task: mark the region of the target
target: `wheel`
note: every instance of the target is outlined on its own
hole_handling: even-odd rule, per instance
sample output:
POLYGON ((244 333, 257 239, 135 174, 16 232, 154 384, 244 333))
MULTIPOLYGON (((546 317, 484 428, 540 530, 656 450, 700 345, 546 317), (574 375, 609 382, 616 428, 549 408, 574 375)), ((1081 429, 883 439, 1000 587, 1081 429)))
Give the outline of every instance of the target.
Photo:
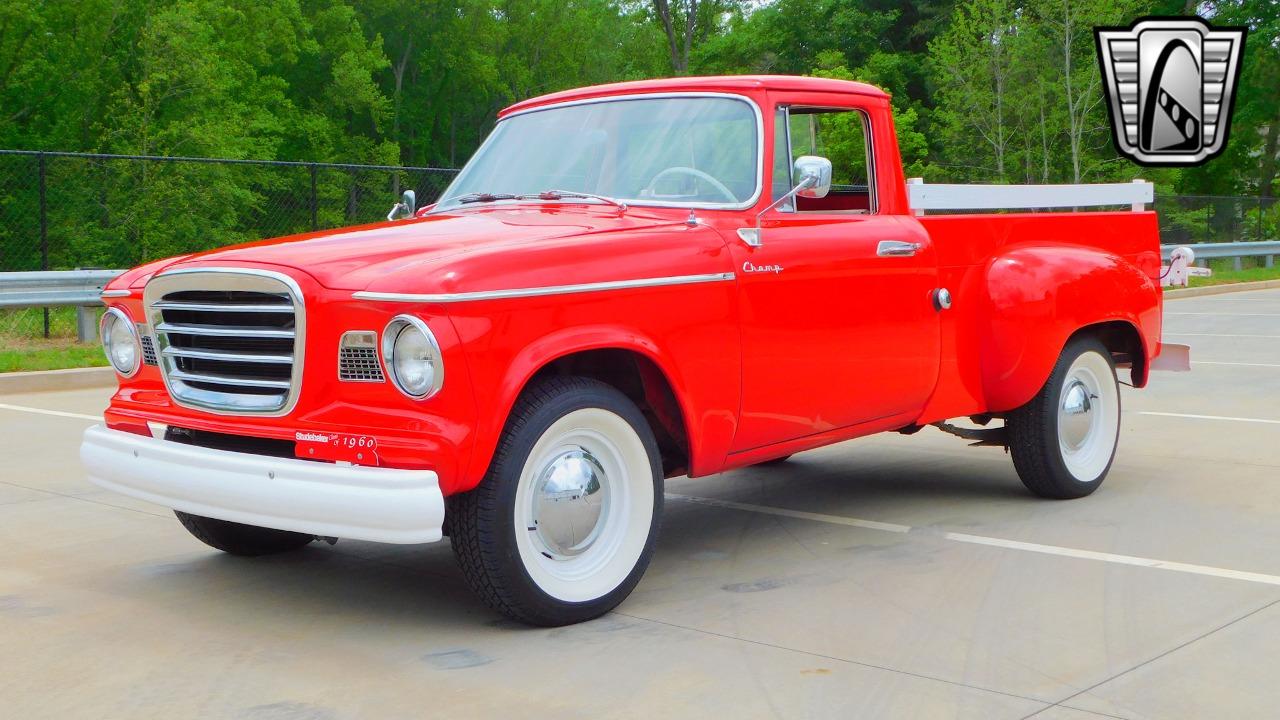
POLYGON ((1120 395, 1113 359, 1108 351, 1097 338, 1083 337, 1069 342, 1044 387, 1029 403, 1011 413, 1007 420, 1009 447, 1018 474, 1028 489, 1042 497, 1060 499, 1083 497, 1095 491, 1107 476, 1117 448, 1120 423, 1120 395))
POLYGON ((242 556, 260 556, 296 550, 312 542, 316 538, 310 535, 242 524, 175 511, 178 520, 192 535, 207 545, 230 554, 242 556))
POLYGON ((615 608, 639 582, 655 546, 663 500, 663 480, 657 443, 640 410, 623 393, 597 380, 582 378, 552 378, 527 389, 514 408, 487 474, 475 490, 450 497, 451 542, 468 585, 488 606, 518 621, 554 627, 588 620, 615 608))

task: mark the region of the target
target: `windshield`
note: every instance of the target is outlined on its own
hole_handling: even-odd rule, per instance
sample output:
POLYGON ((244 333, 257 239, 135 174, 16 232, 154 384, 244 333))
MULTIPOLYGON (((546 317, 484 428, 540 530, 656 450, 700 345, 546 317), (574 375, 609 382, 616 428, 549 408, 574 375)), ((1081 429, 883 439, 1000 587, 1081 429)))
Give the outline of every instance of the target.
POLYGON ((758 188, 758 130, 755 110, 746 100, 708 97, 609 100, 533 111, 500 121, 493 132, 442 196, 436 208, 456 207, 465 202, 486 202, 556 190, 600 195, 634 204, 673 204, 697 206, 742 205, 754 199, 758 188))

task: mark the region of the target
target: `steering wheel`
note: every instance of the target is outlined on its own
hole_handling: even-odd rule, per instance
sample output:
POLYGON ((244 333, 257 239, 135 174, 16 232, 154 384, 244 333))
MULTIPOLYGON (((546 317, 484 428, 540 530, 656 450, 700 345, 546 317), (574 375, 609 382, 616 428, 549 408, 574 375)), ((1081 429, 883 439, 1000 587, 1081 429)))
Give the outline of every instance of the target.
POLYGON ((737 203, 738 199, 729 188, 714 177, 703 171, 693 168, 682 166, 673 166, 665 169, 656 174, 645 187, 642 192, 643 196, 652 197, 656 186, 660 180, 670 175, 687 175, 706 182, 720 194, 730 203, 737 203))

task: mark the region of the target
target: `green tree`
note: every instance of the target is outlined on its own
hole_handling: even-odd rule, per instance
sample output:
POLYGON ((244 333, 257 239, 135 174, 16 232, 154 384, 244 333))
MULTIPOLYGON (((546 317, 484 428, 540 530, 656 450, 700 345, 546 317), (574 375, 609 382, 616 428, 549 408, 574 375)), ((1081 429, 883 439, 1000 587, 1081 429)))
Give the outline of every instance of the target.
POLYGON ((947 30, 929 44, 931 69, 936 87, 935 125, 951 155, 949 166, 963 169, 962 176, 981 176, 998 181, 1006 181, 1006 161, 1015 140, 1015 115, 1018 93, 1013 85, 1015 63, 1027 38, 1019 24, 1018 7, 1010 0, 966 0, 957 9, 947 30))

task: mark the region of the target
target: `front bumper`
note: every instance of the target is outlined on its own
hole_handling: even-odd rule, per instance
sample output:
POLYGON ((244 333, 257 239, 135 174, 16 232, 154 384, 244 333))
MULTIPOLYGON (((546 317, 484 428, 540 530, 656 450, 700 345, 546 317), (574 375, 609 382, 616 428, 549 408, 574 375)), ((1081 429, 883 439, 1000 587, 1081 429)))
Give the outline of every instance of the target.
POLYGON ((246 524, 323 536, 393 543, 423 543, 441 540, 445 501, 434 471, 351 466, 216 450, 112 430, 98 424, 85 432, 80 454, 91 481, 106 489, 189 513, 246 524))

